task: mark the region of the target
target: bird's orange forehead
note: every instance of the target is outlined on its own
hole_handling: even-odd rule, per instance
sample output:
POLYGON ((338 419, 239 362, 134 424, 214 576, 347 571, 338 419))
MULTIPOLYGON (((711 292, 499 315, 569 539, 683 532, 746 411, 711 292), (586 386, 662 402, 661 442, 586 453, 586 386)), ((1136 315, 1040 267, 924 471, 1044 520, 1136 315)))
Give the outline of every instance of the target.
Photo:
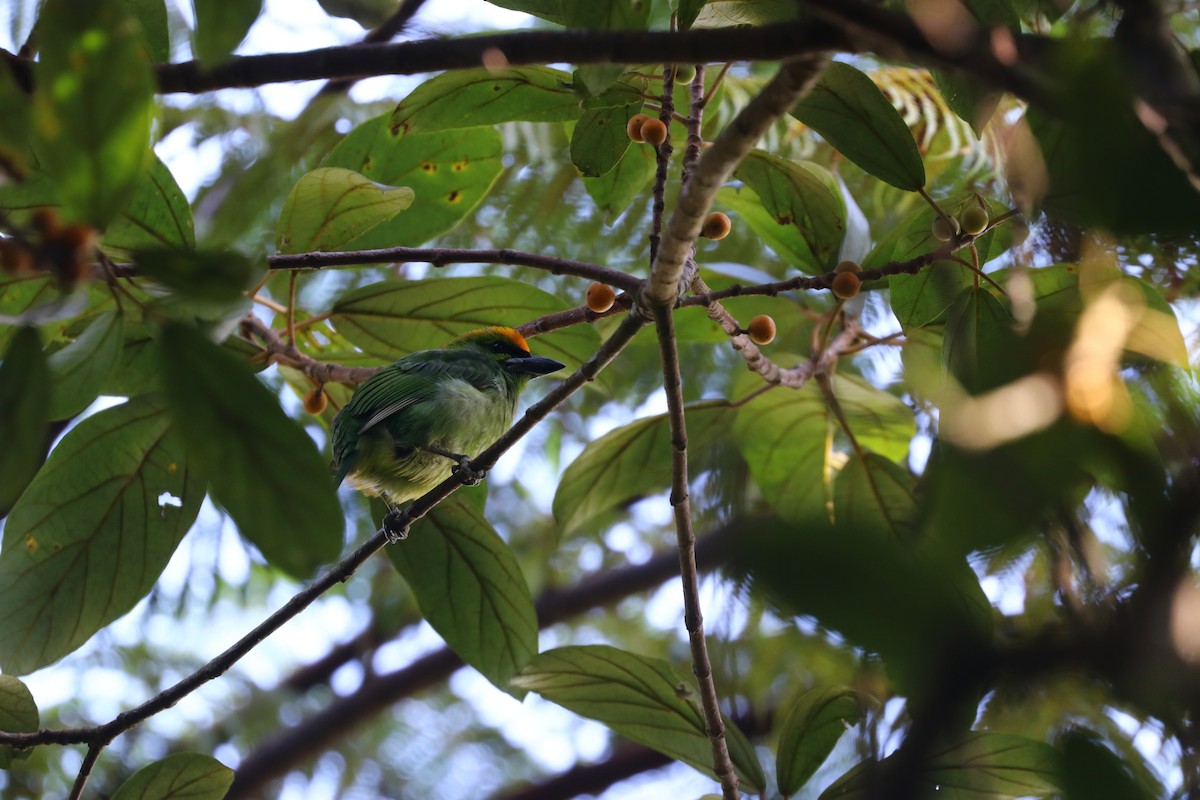
POLYGON ((526 340, 520 333, 511 327, 499 326, 491 326, 489 327, 473 331, 462 335, 461 339, 473 339, 494 336, 499 336, 505 338, 515 346, 528 353, 530 349, 526 340))

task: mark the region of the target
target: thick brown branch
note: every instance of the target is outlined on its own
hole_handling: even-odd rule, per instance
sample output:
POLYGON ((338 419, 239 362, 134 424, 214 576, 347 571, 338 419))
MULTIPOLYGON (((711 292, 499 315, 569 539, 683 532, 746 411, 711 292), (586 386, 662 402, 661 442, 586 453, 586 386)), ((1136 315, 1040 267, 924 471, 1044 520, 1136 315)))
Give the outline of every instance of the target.
POLYGON ((164 93, 199 93, 225 88, 244 88, 279 82, 343 78, 356 79, 379 75, 415 74, 483 66, 485 53, 501 52, 509 65, 558 63, 677 63, 690 64, 725 61, 781 59, 809 52, 843 48, 847 42, 837 30, 821 23, 795 22, 752 28, 701 29, 675 33, 662 31, 538 31, 388 44, 360 44, 292 53, 237 57, 206 68, 196 61, 158 66, 159 90, 164 93))
POLYGON ((685 262, 699 233, 703 217, 710 207, 715 193, 729 178, 740 162, 770 127, 799 101, 815 83, 828 60, 826 55, 818 54, 787 62, 767 85, 739 113, 703 155, 680 194, 678 202, 670 218, 656 256, 649 281, 643 290, 643 297, 649 306, 670 306, 675 302, 685 262))

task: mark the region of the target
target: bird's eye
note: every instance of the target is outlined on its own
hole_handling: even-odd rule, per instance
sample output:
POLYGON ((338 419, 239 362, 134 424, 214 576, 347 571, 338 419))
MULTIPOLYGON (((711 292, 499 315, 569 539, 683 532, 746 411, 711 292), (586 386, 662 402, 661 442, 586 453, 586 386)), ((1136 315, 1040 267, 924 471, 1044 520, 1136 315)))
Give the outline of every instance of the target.
POLYGON ((490 349, 497 353, 504 353, 506 349, 504 343, 497 341, 489 344, 490 349))

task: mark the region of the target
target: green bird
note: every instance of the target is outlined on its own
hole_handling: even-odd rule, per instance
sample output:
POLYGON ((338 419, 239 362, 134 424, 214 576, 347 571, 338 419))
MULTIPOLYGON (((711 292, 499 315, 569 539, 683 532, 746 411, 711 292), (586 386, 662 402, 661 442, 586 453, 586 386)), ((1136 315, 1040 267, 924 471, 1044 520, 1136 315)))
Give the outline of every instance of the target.
MULTIPOLYGON (((396 507, 422 495, 449 477, 457 469, 466 469, 468 460, 502 435, 512 425, 519 393, 531 377, 555 372, 565 366, 549 358, 533 356, 524 338, 510 327, 490 327, 463 334, 442 349, 415 352, 395 362, 364 382, 334 418, 332 429, 333 470, 339 485, 349 476, 351 485, 367 494, 381 497, 395 513, 396 507)), ((384 525, 399 538, 404 533, 392 530, 387 519, 384 525)))

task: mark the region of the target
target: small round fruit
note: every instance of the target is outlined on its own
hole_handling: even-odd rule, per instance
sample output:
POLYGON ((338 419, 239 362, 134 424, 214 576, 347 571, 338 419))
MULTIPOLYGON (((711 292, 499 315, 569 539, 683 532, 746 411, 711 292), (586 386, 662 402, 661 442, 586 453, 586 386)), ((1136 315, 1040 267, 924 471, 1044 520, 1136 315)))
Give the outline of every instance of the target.
POLYGON ((731 230, 731 222, 728 216, 721 212, 712 212, 704 219, 701 229, 701 236, 714 240, 720 240, 726 237, 731 230))
POLYGON ((939 216, 934 221, 932 225, 932 233, 935 238, 943 242, 948 242, 958 234, 958 222, 953 216, 939 216))
POLYGON ((967 234, 973 236, 980 234, 986 229, 989 223, 989 216, 987 211, 981 207, 976 205, 972 205, 965 209, 960 215, 959 220, 962 230, 967 234))
POLYGON ((642 127, 651 117, 645 114, 640 113, 631 117, 627 124, 627 135, 634 142, 641 143, 645 141, 642 132, 642 127))
POLYGON ((835 273, 841 273, 845 272, 856 273, 861 271, 861 266, 853 261, 847 260, 839 263, 834 270, 835 273))
POLYGON ((759 345, 766 345, 771 343, 775 338, 777 330, 775 322, 771 316, 767 315, 759 315, 750 320, 747 332, 753 342, 759 345))
POLYGON ((697 73, 696 65, 679 65, 675 67, 674 80, 676 84, 689 84, 694 80, 697 73))
POLYGON ((832 281, 831 285, 831 289, 835 296, 844 300, 849 299, 855 296, 859 293, 861 286, 861 281, 857 274, 853 272, 841 272, 836 275, 832 281))
POLYGON ((643 124, 641 128, 640 133, 643 138, 644 142, 656 147, 660 146, 667 141, 668 135, 667 125, 657 118, 649 118, 643 124))
POLYGON ((609 310, 614 305, 616 294, 611 286, 598 282, 593 282, 589 286, 586 292, 586 304, 589 309, 596 313, 603 313, 609 310))
POLYGON ((304 395, 303 402, 303 408, 309 414, 314 416, 322 414, 327 406, 328 400, 323 388, 312 388, 304 395))

